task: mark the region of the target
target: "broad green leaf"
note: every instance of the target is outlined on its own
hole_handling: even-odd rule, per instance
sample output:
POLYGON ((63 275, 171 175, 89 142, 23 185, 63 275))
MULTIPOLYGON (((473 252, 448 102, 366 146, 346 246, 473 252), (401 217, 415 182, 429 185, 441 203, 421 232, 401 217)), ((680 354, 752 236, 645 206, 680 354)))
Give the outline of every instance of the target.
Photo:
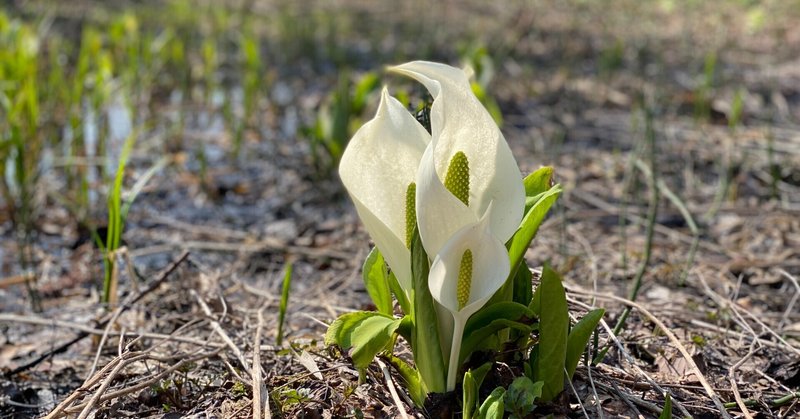
POLYGON ((505 396, 505 410, 510 413, 510 418, 514 419, 518 418, 520 419, 525 417, 536 409, 535 401, 542 395, 543 382, 539 381, 535 383, 527 377, 523 376, 515 379, 509 387, 505 396))
POLYGON ((555 185, 542 195, 540 199, 527 211, 521 223, 520 227, 511 239, 509 249, 509 254, 512 271, 509 276, 513 278, 519 269, 525 253, 549 210, 556 201, 562 191, 560 185, 555 185))
POLYGON ((480 367, 474 370, 470 369, 465 373, 462 386, 463 387, 462 406, 463 411, 462 416, 465 419, 471 419, 473 415, 473 409, 478 408, 479 389, 485 377, 492 365, 492 362, 487 362, 480 367))
POLYGON ((571 380, 581 357, 597 325, 604 315, 605 309, 599 308, 589 312, 579 321, 573 327, 569 334, 567 342, 567 351, 565 364, 568 377, 571 380))
POLYGON ((392 340, 392 335, 400 324, 401 319, 390 319, 380 316, 374 316, 363 320, 358 326, 353 329, 351 340, 353 349, 351 355, 354 365, 360 369, 366 368, 373 360, 377 353, 387 347, 392 340))
POLYGON ((362 277, 367 291, 379 312, 391 316, 393 312, 393 307, 390 286, 388 270, 383 257, 377 247, 373 247, 372 251, 368 255, 363 265, 362 272, 362 277))
POLYGON ((664 407, 660 415, 659 414, 659 419, 672 419, 672 403, 670 393, 665 393, 665 402, 664 407))
POLYGON ((545 166, 531 173, 525 177, 523 181, 525 187, 526 197, 533 197, 551 189, 554 170, 553 167, 545 166))
POLYGON ((524 333, 530 333, 534 328, 530 325, 523 323, 500 318, 494 320, 486 326, 478 329, 470 335, 466 335, 462 343, 460 357, 460 362, 464 362, 468 357, 472 353, 479 349, 486 348, 485 343, 496 333, 504 329, 509 328, 514 330, 518 330, 524 333))
POLYGON ((411 366, 405 361, 391 354, 387 354, 387 359, 404 380, 406 388, 415 404, 419 407, 422 407, 427 397, 427 391, 425 385, 420 376, 418 371, 411 366))
POLYGON ((505 390, 501 387, 497 387, 492 392, 484 401, 480 407, 478 414, 479 419, 502 419, 504 414, 504 402, 505 390))
POLYGON ((478 330, 487 326, 493 321, 497 319, 505 319, 513 321, 519 321, 524 318, 531 318, 535 315, 529 308, 521 304, 513 302, 502 302, 486 306, 477 312, 468 320, 464 330, 464 335, 470 335, 478 330))
POLYGON ((351 346, 351 337, 352 329, 365 319, 374 316, 380 316, 387 317, 379 313, 368 311, 358 311, 341 315, 329 326, 325 336, 324 343, 327 345, 338 345, 344 349, 349 349, 351 346))
POLYGON ((541 314, 539 328, 539 341, 537 369, 535 373, 537 381, 543 381, 544 385, 542 393, 542 400, 546 402, 552 400, 564 389, 564 373, 567 345, 567 335, 569 324, 568 309, 565 292, 560 277, 549 265, 545 264, 542 275, 541 288, 541 314))
POLYGON ((484 345, 491 336, 499 331, 508 328, 522 331, 524 333, 529 333, 533 328, 525 322, 533 318, 533 313, 525 306, 518 303, 510 302, 503 302, 490 305, 483 308, 474 314, 468 321, 464 331, 464 339, 461 347, 460 358, 463 362, 473 352, 479 348, 485 347, 484 345))
POLYGON ((367 312, 362 311, 345 314, 336 319, 329 327, 324 340, 327 345, 336 344, 347 350, 352 349, 351 356, 356 367, 360 369, 366 368, 377 353, 386 347, 392 340, 392 336, 403 320, 397 319, 375 312, 367 312))
POLYGON ((439 339, 438 322, 433 299, 428 286, 429 261, 417 229, 414 234, 411 248, 413 288, 412 293, 413 306, 412 311, 412 318, 414 323, 413 336, 411 343, 415 363, 428 391, 436 393, 444 393, 446 389, 446 370, 439 339))

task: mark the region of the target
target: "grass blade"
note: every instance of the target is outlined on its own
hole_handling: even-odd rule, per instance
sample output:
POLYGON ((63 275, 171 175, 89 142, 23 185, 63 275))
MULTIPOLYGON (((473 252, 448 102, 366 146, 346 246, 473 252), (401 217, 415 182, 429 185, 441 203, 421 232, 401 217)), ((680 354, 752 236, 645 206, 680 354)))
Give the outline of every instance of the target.
POLYGON ((279 306, 279 315, 278 328, 276 340, 276 343, 279 347, 282 343, 283 337, 283 329, 287 307, 288 306, 289 294, 292 277, 293 267, 291 262, 287 262, 285 268, 282 286, 281 298, 279 306))

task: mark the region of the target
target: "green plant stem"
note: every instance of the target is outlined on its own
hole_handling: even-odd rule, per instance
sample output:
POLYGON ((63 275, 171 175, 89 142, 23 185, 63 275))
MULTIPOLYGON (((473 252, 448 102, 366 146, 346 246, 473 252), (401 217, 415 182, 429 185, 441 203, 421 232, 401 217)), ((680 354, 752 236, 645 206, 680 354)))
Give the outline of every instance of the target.
POLYGON ((121 241, 121 237, 125 222, 125 216, 122 211, 122 185, 128 158, 132 150, 137 133, 133 131, 125 141, 120 155, 116 173, 110 194, 108 200, 108 230, 105 245, 103 249, 105 254, 104 261, 104 267, 105 273, 104 277, 103 300, 104 303, 110 303, 114 297, 111 292, 115 289, 116 276, 114 275, 115 267, 115 252, 119 247, 121 241))
MULTIPOLYGON (((798 392, 789 393, 779 398, 767 401, 767 405, 771 408, 778 408, 783 406, 795 400, 800 399, 800 391, 798 392)), ((743 401, 746 407, 752 407, 760 405, 762 401, 755 399, 745 399, 743 401)), ((727 409, 733 409, 738 408, 738 404, 735 402, 723 403, 723 406, 727 409)))
POLYGON ((411 250, 413 287, 410 300, 412 304, 413 334, 411 343, 414 360, 427 392, 438 393, 446 393, 446 377, 443 372, 445 364, 439 337, 438 322, 434 302, 428 287, 429 260, 421 241, 418 228, 413 235, 411 250))
POLYGON ((466 324, 465 320, 455 315, 453 331, 454 331, 452 340, 447 377, 447 391, 454 391, 456 386, 456 381, 458 377, 458 370, 460 365, 459 360, 464 328, 466 324))

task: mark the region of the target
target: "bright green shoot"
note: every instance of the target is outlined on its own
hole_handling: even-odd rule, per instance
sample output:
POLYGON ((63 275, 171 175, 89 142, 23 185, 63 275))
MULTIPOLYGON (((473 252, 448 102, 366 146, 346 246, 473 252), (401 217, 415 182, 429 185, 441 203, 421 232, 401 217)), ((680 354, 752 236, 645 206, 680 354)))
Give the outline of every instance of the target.
POLYGON ((125 141, 120 155, 116 173, 107 201, 108 211, 108 226, 104 249, 104 280, 102 302, 106 304, 114 304, 116 299, 117 279, 116 252, 119 248, 129 205, 122 207, 122 187, 126 166, 135 141, 136 134, 132 132, 125 141))
POLYGON ((283 334, 286 311, 287 311, 289 297, 292 277, 293 267, 292 262, 287 262, 285 268, 281 291, 281 296, 279 308, 279 312, 278 329, 276 339, 276 345, 281 346, 283 339, 283 334))

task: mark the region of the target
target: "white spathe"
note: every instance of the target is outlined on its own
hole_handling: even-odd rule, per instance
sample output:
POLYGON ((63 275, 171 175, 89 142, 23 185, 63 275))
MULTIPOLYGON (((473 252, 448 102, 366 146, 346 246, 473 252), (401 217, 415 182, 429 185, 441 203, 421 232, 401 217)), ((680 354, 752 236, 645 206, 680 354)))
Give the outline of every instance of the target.
POLYGON ((458 363, 464 328, 469 317, 480 309, 504 283, 510 272, 510 263, 507 250, 503 243, 493 234, 489 225, 489 220, 493 211, 490 207, 482 219, 460 229, 444 245, 432 263, 428 279, 431 295, 437 303, 451 313, 453 320, 452 334, 444 341, 450 341, 449 365, 447 380, 448 391, 454 390, 459 365, 458 363), (468 298, 463 308, 459 308, 458 298, 459 274, 463 256, 468 249, 472 252, 471 277, 468 298))
POLYGON ((485 214, 491 201, 495 208, 490 219, 491 230, 502 243, 509 239, 519 227, 524 211, 525 193, 521 173, 508 145, 495 122, 471 90, 468 76, 463 70, 443 64, 423 61, 415 61, 389 68, 389 70, 413 78, 426 86, 434 99, 431 110, 431 128, 432 140, 422 159, 421 166, 417 176, 417 217, 422 242, 429 255, 434 256, 455 232, 465 225, 475 222, 485 214), (469 161, 469 203, 467 212, 464 204, 447 191, 443 184, 451 159, 457 152, 463 152, 469 161))
POLYGON ((406 192, 410 184, 415 182, 421 158, 430 140, 430 135, 405 108, 399 101, 390 96, 384 87, 381 96, 381 100, 375 117, 360 128, 351 139, 342 156, 339 167, 340 177, 357 210, 359 216, 371 237, 394 273, 403 289, 410 290, 412 282, 411 278, 410 251, 406 246, 406 192))

